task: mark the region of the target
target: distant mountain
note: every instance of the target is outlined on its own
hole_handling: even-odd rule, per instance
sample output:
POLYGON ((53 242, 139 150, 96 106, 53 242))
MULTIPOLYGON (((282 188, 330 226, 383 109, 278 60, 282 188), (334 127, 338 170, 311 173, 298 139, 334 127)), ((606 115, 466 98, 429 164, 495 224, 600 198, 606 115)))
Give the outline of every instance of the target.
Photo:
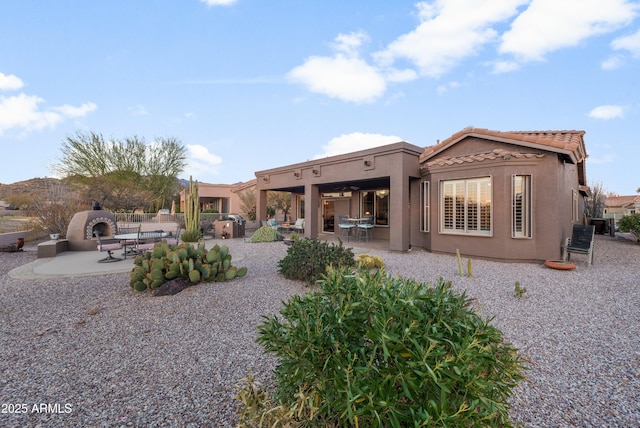
POLYGON ((17 182, 10 184, 4 184, 0 183, 0 200, 5 200, 8 196, 17 195, 44 195, 48 194, 50 189, 55 185, 60 185, 60 180, 53 178, 34 178, 28 180, 17 182))

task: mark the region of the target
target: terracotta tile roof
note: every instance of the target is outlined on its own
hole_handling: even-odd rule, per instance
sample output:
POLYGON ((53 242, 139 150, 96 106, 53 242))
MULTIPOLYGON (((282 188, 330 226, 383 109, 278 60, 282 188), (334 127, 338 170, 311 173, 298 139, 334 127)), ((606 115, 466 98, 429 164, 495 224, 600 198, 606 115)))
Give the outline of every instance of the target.
POLYGON ((510 151, 502 149, 497 149, 487 152, 452 157, 446 156, 440 157, 423 164, 421 168, 431 168, 435 166, 449 166, 459 164, 475 162, 480 162, 486 160, 491 160, 500 159, 507 160, 511 158, 540 158, 544 156, 544 154, 534 153, 523 153, 510 151))
POLYGON ((581 162, 587 157, 583 137, 586 131, 569 130, 527 131, 510 131, 506 132, 490 130, 481 128, 465 128, 441 142, 433 146, 426 147, 420 158, 420 162, 424 162, 443 150, 467 137, 476 137, 496 141, 501 141, 507 143, 557 152, 564 154, 570 158, 575 163, 581 162))
POLYGON ((632 196, 624 196, 606 197, 604 203, 606 207, 629 207, 635 204, 640 204, 640 195, 634 195, 632 196))

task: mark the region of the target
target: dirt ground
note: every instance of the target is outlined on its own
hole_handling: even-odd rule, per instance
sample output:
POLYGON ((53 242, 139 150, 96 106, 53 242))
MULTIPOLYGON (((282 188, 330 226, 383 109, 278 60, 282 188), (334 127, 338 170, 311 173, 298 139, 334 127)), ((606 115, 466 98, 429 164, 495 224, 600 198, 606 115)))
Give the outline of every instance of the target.
POLYGON ((21 211, 17 210, 0 210, 0 233, 4 233, 13 232, 24 230, 28 228, 27 224, 29 220, 29 217, 26 217, 21 211))

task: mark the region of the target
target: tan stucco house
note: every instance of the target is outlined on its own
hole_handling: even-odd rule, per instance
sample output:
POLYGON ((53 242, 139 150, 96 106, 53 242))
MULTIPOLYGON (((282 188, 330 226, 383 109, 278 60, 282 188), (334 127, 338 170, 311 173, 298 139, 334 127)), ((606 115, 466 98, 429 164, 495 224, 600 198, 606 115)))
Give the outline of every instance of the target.
MULTIPOLYGON (((223 214, 239 214, 242 210, 242 201, 240 197, 240 193, 246 190, 255 188, 255 179, 250 181, 233 184, 215 184, 198 182, 198 190, 200 206, 201 210, 213 210, 223 214)), ((180 194, 180 211, 184 213, 187 193, 187 189, 183 189, 180 194)))
POLYGON ((455 253, 458 248, 462 255, 508 261, 534 261, 559 258, 562 239, 570 236, 572 224, 583 222, 585 196, 589 194, 585 173, 586 151, 582 131, 504 132, 473 128, 466 128, 434 146, 421 148, 405 142, 400 142, 380 147, 256 172, 256 197, 258 218, 266 218, 267 190, 292 192, 292 218, 305 218, 305 237, 314 238, 321 234, 338 234, 337 221, 339 214, 357 218, 367 214, 374 216, 373 239, 388 240, 390 250, 406 251, 416 246, 432 252, 455 253))
POLYGON ((605 198, 604 205, 604 218, 614 218, 616 223, 624 216, 640 213, 640 195, 631 195, 627 196, 609 196, 605 198))

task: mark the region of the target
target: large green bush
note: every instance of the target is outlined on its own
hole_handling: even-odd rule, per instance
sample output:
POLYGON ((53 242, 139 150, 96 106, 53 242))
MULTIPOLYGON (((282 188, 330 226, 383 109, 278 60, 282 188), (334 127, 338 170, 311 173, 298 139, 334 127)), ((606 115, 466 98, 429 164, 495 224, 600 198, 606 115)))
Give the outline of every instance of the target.
POLYGON ((453 292, 449 283, 439 279, 435 285, 366 272, 355 274, 331 270, 320 283, 321 291, 292 297, 280 310, 281 316, 270 316, 259 326, 258 341, 267 351, 278 356, 275 391, 272 399, 250 379, 239 392, 241 422, 249 424, 259 421, 260 426, 460 427, 513 426, 508 414, 508 399, 517 383, 523 379, 524 363, 513 346, 505 342, 501 332, 471 310, 466 295, 453 292))
POLYGON ((640 214, 633 214, 622 217, 618 222, 618 227, 620 231, 625 232, 630 232, 635 236, 636 240, 640 241, 640 214))
POLYGON ((283 238, 281 234, 270 226, 262 226, 254 232, 251 238, 251 243, 272 242, 282 240, 283 238))
POLYGON ((339 245, 334 244, 330 244, 324 241, 305 239, 299 239, 294 241, 287 251, 287 255, 279 261, 278 266, 279 272, 288 279, 301 280, 313 283, 325 274, 328 266, 333 266, 334 268, 349 267, 355 266, 354 254, 350 248, 345 248, 340 240, 339 245))

